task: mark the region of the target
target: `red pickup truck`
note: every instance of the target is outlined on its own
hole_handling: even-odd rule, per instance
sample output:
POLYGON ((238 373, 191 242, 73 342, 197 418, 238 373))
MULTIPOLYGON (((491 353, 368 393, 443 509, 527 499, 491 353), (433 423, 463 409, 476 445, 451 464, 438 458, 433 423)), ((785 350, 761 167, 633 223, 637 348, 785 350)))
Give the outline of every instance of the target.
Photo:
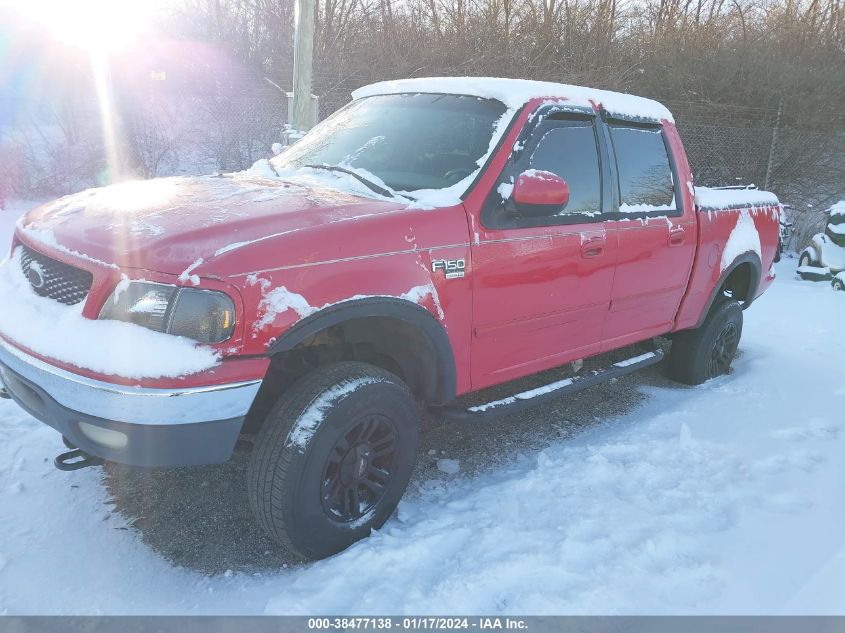
POLYGON ((516 80, 454 78, 389 81, 358 90, 352 102, 276 157, 235 174, 129 182, 68 196, 29 212, 18 224, 10 256, 0 271, 0 370, 4 395, 61 433, 70 450, 55 459, 66 471, 108 460, 143 467, 171 467, 224 462, 241 436, 254 438, 246 491, 258 520, 272 537, 303 557, 323 557, 339 551, 384 523, 404 492, 414 463, 420 420, 418 402, 455 418, 501 415, 658 362, 663 348, 648 345, 621 361, 482 405, 460 408, 457 396, 662 336, 672 339, 667 371, 680 382, 696 384, 728 371, 741 335, 742 313, 773 281, 780 215, 776 197, 756 190, 694 189, 687 159, 669 110, 649 99, 580 87, 516 80))

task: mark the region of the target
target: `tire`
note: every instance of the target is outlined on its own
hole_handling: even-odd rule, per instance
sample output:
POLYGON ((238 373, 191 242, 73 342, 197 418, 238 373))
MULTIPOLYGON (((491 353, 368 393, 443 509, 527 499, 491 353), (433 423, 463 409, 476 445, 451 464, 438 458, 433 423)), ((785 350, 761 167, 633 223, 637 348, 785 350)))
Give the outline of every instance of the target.
POLYGON ((807 266, 810 267, 818 267, 819 263, 814 259, 814 255, 810 249, 805 249, 801 254, 799 260, 799 268, 807 266))
POLYGON ((272 539, 302 559, 320 559, 339 552, 382 526, 395 509, 407 486, 415 461, 420 422, 417 406, 407 386, 395 375, 378 367, 358 362, 344 362, 324 366, 302 377, 281 396, 266 418, 258 434, 247 471, 248 499, 258 522, 272 539))
POLYGON ((674 336, 671 348, 668 369, 670 377, 679 382, 690 385, 696 385, 722 374, 728 373, 732 361, 735 356, 742 330, 743 320, 742 308, 738 302, 729 300, 720 303, 713 308, 699 328, 681 332, 674 336))
POLYGON ((845 282, 838 278, 834 278, 832 282, 832 286, 833 290, 838 291, 845 291, 845 282))

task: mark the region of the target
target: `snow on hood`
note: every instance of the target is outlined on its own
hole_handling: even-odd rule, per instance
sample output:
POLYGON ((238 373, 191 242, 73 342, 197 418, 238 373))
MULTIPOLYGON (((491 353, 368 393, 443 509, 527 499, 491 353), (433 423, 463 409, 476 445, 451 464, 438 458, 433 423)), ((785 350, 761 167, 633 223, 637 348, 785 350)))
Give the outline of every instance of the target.
POLYGON ((0 313, 0 335, 42 356, 103 374, 133 379, 156 378, 174 378, 210 369, 220 362, 220 356, 212 349, 185 338, 152 331, 134 324, 108 320, 101 321, 88 319, 82 316, 83 304, 68 306, 36 294, 21 270, 20 247, 0 267, 0 297, 15 297, 0 313))
POLYGON ((629 94, 565 84, 518 79, 479 77, 434 77, 385 81, 362 87, 352 93, 353 100, 376 95, 412 93, 436 93, 466 95, 499 100, 512 109, 518 109, 531 100, 537 98, 563 98, 577 106, 592 107, 592 103, 600 103, 609 113, 620 116, 658 121, 665 120, 674 121, 671 112, 657 101, 629 94))
POLYGON ((309 170, 277 176, 267 161, 260 161, 251 169, 240 173, 212 176, 163 178, 117 184, 64 197, 33 210, 18 221, 18 230, 25 239, 104 265, 143 269, 181 275, 200 259, 207 263, 218 255, 283 234, 407 206, 407 201, 395 201, 379 196, 348 175, 309 170))
POLYGON ((780 202, 775 194, 765 191, 754 189, 720 189, 695 186, 694 190, 695 196, 695 204, 702 209, 731 209, 743 207, 776 205, 780 202))

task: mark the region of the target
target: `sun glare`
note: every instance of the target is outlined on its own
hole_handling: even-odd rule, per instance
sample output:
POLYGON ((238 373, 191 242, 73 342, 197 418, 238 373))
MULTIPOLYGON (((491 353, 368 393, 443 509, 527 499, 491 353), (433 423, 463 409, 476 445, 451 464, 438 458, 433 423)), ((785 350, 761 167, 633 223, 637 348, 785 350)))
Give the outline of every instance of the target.
POLYGON ((121 48, 145 33, 150 26, 152 16, 161 6, 160 0, 19 0, 13 4, 21 14, 44 27, 58 40, 87 50, 105 53, 121 48))

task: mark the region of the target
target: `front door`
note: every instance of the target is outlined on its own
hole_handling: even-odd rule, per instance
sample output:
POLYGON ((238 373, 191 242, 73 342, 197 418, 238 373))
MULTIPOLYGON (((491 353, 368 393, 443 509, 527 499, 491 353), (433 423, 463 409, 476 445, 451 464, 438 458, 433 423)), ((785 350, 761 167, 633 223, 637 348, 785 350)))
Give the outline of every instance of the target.
POLYGON ((593 112, 580 113, 566 112, 536 118, 541 120, 519 144, 482 208, 478 231, 472 251, 474 323, 472 343, 472 380, 475 389, 541 371, 598 352, 609 307, 616 255, 616 223, 605 221, 609 183, 601 157, 602 137, 598 134, 593 112), (565 180, 570 190, 569 201, 562 206, 546 205, 529 213, 519 210, 510 197, 516 177, 528 170, 550 171, 565 180))

